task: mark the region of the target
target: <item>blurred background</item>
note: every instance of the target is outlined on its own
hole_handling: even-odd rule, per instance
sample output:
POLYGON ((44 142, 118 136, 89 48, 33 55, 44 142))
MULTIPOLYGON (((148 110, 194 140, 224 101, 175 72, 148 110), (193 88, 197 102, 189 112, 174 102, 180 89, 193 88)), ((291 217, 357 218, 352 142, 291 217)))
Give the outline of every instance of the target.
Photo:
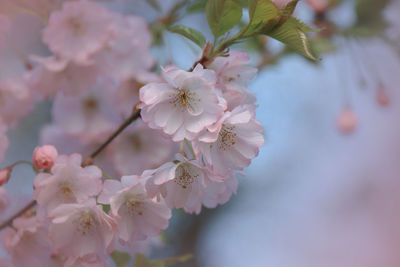
MULTIPOLYGON (((259 155, 245 171, 246 176, 239 178, 239 190, 227 204, 212 210, 204 209, 199 216, 185 214, 177 211, 166 234, 166 244, 158 243, 150 253, 153 258, 188 253, 195 253, 195 259, 178 266, 214 267, 400 267, 400 91, 398 87, 400 81, 400 1, 364 0, 331 1, 331 6, 322 11, 314 9, 305 1, 300 1, 295 15, 308 24, 323 29, 312 35, 312 46, 322 59, 319 63, 313 63, 298 55, 283 50, 278 42, 263 39, 251 40, 234 48, 250 51, 253 65, 260 66, 259 74, 250 87, 258 99, 257 117, 265 128, 266 142, 259 155)), ((21 159, 30 159, 34 147, 38 144, 40 128, 50 121, 51 102, 37 105, 34 111, 8 132, 10 144, 3 166, 21 159)), ((189 68, 202 52, 180 36, 165 32, 163 39, 164 46, 156 47, 152 50, 160 66, 172 61, 182 68, 189 68)), ((5 187, 16 197, 10 208, 0 216, 1 222, 31 198, 33 173, 28 168, 20 167, 14 172, 13 180, 5 187)), ((160 15, 145 0, 116 0, 103 3, 114 10, 129 14, 145 14, 147 21, 153 21, 160 15)), ((27 32, 15 32, 13 37, 32 52, 42 50, 33 32, 40 30, 40 24, 27 15, 15 17, 15 23, 31 24, 27 32)), ((203 13, 183 14, 179 23, 199 30, 211 36, 203 13)), ((2 50, 0 72, 3 76, 22 66, 15 65, 9 51, 2 50)), ((160 1, 163 12, 167 12, 177 1, 160 1)))

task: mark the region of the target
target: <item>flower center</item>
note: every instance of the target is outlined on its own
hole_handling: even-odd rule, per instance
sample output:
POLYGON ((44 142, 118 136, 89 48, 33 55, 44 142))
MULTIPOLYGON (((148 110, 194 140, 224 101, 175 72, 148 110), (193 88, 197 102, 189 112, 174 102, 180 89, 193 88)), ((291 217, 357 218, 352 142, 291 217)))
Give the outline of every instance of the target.
POLYGON ((68 23, 74 35, 79 36, 81 36, 85 34, 86 32, 86 28, 85 26, 79 18, 71 18, 68 23))
POLYGON ((59 190, 61 194, 67 197, 71 197, 73 194, 73 192, 69 183, 64 183, 60 185, 59 190))
POLYGON ((142 214, 143 216, 143 202, 137 200, 135 196, 136 195, 131 194, 126 197, 126 201, 125 204, 131 214, 135 214, 135 213, 141 216, 142 214))
POLYGON ((83 212, 80 217, 79 220, 78 231, 81 232, 82 235, 87 235, 92 228, 95 227, 96 222, 94 217, 93 216, 90 212, 83 212))
POLYGON ((181 111, 185 111, 185 109, 188 109, 194 111, 195 107, 194 108, 194 104, 197 100, 198 103, 201 99, 197 98, 197 94, 186 89, 179 88, 178 87, 177 92, 170 103, 175 107, 177 107, 181 109, 181 111))
POLYGON ((195 180, 200 176, 197 174, 191 174, 186 165, 184 164, 183 164, 179 166, 176 171, 176 176, 174 180, 174 182, 180 186, 184 189, 185 189, 193 183, 195 182, 195 180))
POLYGON ((234 131, 235 127, 236 126, 223 124, 219 133, 217 144, 218 144, 218 148, 222 150, 225 150, 229 148, 234 145, 235 145, 236 141, 235 140, 237 135, 234 131))

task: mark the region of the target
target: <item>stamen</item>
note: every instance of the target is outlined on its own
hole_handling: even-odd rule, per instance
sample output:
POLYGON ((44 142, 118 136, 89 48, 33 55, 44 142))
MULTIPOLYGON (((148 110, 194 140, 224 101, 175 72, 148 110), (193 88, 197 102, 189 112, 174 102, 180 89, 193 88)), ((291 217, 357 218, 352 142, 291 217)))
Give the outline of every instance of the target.
POLYGON ((225 150, 236 144, 236 141, 235 141, 237 134, 234 132, 235 126, 231 125, 223 124, 221 129, 219 133, 217 144, 219 149, 224 150, 225 150))

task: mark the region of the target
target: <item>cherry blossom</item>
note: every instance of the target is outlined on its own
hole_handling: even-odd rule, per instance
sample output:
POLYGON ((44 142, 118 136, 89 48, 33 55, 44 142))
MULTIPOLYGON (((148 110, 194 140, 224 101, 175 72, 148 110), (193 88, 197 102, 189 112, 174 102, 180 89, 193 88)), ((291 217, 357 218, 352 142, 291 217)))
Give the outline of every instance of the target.
POLYGON ((110 266, 107 260, 103 257, 99 257, 98 255, 94 254, 89 254, 83 257, 69 257, 63 266, 64 267, 108 267, 110 266))
POLYGON ((95 61, 99 66, 101 71, 107 75, 109 75, 117 80, 125 80, 135 76, 138 72, 142 72, 150 69, 154 62, 153 58, 150 52, 151 38, 151 34, 148 28, 146 21, 142 18, 134 16, 123 16, 114 14, 113 18, 113 22, 110 27, 110 30, 112 34, 104 48, 93 57, 95 61))
POLYGON ((24 78, 15 78, 17 79, 1 80, 0 83, 0 117, 6 125, 12 125, 16 124, 19 119, 27 114, 33 107, 34 102, 32 93, 27 86, 26 82, 24 78))
POLYGON ((259 149, 264 143, 263 128, 259 122, 255 119, 254 106, 244 105, 237 107, 231 111, 227 111, 222 118, 199 137, 199 139, 193 142, 194 148, 197 154, 202 156, 206 163, 211 166, 216 173, 223 174, 229 172, 230 169, 236 170, 240 170, 249 165, 252 159, 258 155, 259 149))
POLYGON ((138 122, 127 130, 116 140, 112 147, 113 148, 112 157, 116 170, 120 172, 123 175, 128 175, 134 173, 141 173, 147 169, 153 169, 158 167, 172 158, 174 153, 177 152, 175 143, 161 135, 159 131, 151 129, 142 122, 138 122))
POLYGON ((112 15, 108 10, 93 2, 85 0, 64 2, 61 10, 52 12, 47 26, 43 31, 43 40, 49 47, 52 52, 66 59, 81 63, 86 63, 93 54, 99 51, 103 48, 110 37, 110 32, 109 25, 112 19, 112 15))
POLYGON ((36 147, 33 153, 33 162, 34 166, 38 169, 50 170, 54 164, 54 162, 56 159, 58 155, 58 153, 55 147, 51 145, 45 145, 40 147, 36 147))
POLYGON ((0 3, 0 12, 9 15, 13 15, 21 13, 25 13, 34 14, 38 16, 43 19, 46 19, 53 10, 60 6, 60 4, 65 0, 2 0, 0 3))
POLYGON ((155 236, 159 234, 161 230, 166 229, 168 225, 168 221, 171 216, 171 211, 162 200, 159 201, 149 198, 140 177, 136 176, 122 176, 121 182, 114 180, 105 180, 103 192, 99 197, 99 202, 111 205, 111 211, 113 216, 117 221, 119 232, 118 236, 122 241, 127 242, 138 240, 143 240, 149 237, 155 236))
POLYGON ((87 142, 102 141, 110 134, 122 119, 119 112, 113 108, 113 89, 115 86, 107 80, 99 80, 97 84, 91 88, 88 92, 82 95, 74 96, 69 96, 57 95, 54 102, 53 109, 54 122, 66 133, 79 138, 87 142))
POLYGON ((0 15, 0 47, 1 49, 3 45, 6 40, 7 36, 6 36, 10 29, 11 25, 10 21, 9 21, 8 17, 4 16, 5 15, 0 15))
POLYGON ((91 197, 97 195, 101 190, 102 185, 101 181, 102 173, 98 167, 94 166, 81 167, 82 159, 81 155, 77 154, 73 154, 69 156, 63 154, 57 158, 54 165, 51 169, 51 173, 40 173, 35 177, 34 184, 35 188, 34 197, 38 203, 41 210, 48 212, 64 203, 79 203, 85 201, 91 197))
POLYGON ((162 71, 166 82, 162 83, 150 83, 140 89, 140 100, 143 102, 141 115, 144 122, 148 123, 151 128, 158 129, 162 129, 164 133, 171 136, 173 141, 178 142, 184 139, 193 140, 200 131, 216 122, 222 116, 223 112, 226 108, 226 103, 218 94, 215 88, 215 74, 213 71, 204 69, 199 63, 192 72, 187 72, 174 67, 170 67, 162 71))
POLYGON ((236 178, 234 177, 231 178, 221 182, 215 182, 215 181, 208 184, 205 190, 205 192, 203 200, 203 205, 208 208, 214 208, 218 205, 220 205, 224 204, 229 201, 230 197, 234 194, 235 194, 238 186, 238 182, 236 178))
POLYGON ((96 204, 94 199, 90 199, 84 203, 66 204, 62 204, 50 212, 49 216, 51 219, 49 230, 50 237, 54 245, 55 249, 67 257, 79 258, 96 256, 102 258, 109 253, 112 248, 116 227, 115 221, 110 216, 103 212, 102 207, 96 204))
POLYGON ((313 8, 315 12, 319 13, 323 13, 324 12, 329 8, 330 2, 329 0, 306 0, 307 3, 313 8))
POLYGON ((8 167, 7 168, 1 169, 0 172, 0 186, 1 186, 7 183, 9 179, 11 174, 12 168, 8 167))
POLYGON ((168 206, 172 208, 183 208, 186 212, 198 214, 201 210, 201 203, 204 195, 204 191, 209 178, 207 175, 206 169, 197 160, 189 160, 178 155, 177 156, 178 162, 167 162, 161 166, 151 174, 146 183, 146 188, 150 196, 162 196, 165 200, 168 206))
POLYGON ((45 98, 54 98, 58 92, 62 92, 65 96, 74 96, 82 94, 86 92, 97 82, 98 72, 96 65, 80 65, 68 60, 55 57, 42 58, 37 56, 32 56, 31 59, 39 63, 28 76, 28 82, 29 86, 41 94, 45 98))
POLYGON ((6 228, 3 238, 3 243, 11 257, 12 266, 17 267, 27 267, 25 266, 37 267, 50 266, 49 263, 51 261, 53 250, 47 232, 46 225, 36 217, 21 217, 14 220, 13 224, 14 228, 6 228))

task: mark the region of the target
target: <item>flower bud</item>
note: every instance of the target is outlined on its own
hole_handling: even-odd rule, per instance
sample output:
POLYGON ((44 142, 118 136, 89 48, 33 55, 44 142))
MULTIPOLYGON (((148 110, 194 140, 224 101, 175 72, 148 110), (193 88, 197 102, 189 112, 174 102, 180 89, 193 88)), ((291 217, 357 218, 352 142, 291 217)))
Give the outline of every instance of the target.
POLYGON ((33 163, 35 167, 35 168, 39 169, 50 170, 53 165, 54 165, 54 162, 58 155, 58 153, 55 147, 51 145, 45 145, 40 147, 36 147, 33 153, 33 163))
POLYGON ((341 112, 337 118, 337 126, 339 131, 345 134, 349 134, 353 132, 357 126, 357 117, 356 115, 351 109, 347 108, 341 112))
POLYGON ((1 169, 0 172, 0 186, 1 186, 7 183, 9 179, 11 174, 12 168, 8 167, 7 168, 1 169))

